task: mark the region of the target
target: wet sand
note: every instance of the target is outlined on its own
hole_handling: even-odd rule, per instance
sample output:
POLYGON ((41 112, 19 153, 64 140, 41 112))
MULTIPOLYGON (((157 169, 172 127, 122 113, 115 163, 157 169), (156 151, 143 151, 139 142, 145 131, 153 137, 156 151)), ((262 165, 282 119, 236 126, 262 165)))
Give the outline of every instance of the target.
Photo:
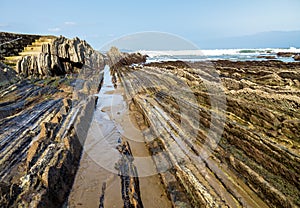
POLYGON ((121 192, 121 181, 114 166, 121 156, 116 149, 120 138, 124 141, 128 141, 130 145, 135 161, 134 162, 138 170, 140 186, 141 196, 144 207, 172 207, 171 203, 168 198, 158 175, 150 175, 155 172, 155 168, 144 142, 144 138, 135 121, 133 111, 130 111, 124 96, 124 89, 120 86, 114 89, 109 73, 108 68, 106 68, 105 73, 104 83, 99 94, 98 105, 84 146, 84 150, 78 171, 69 198, 69 207, 99 207, 100 199, 103 184, 106 183, 106 188, 104 196, 104 207, 123 207, 123 202, 121 192))

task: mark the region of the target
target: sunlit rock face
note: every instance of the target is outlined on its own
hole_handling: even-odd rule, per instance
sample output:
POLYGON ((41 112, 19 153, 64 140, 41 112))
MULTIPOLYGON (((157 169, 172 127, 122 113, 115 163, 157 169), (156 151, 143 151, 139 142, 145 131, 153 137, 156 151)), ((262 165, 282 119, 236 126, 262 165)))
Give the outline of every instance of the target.
POLYGON ((73 73, 78 73, 79 71, 84 65, 93 67, 97 68, 101 67, 99 63, 103 63, 104 59, 103 55, 93 49, 88 43, 77 38, 71 40, 64 37, 60 37, 58 38, 54 38, 52 42, 48 43, 42 45, 40 53, 23 57, 17 64, 17 72, 21 74, 26 77, 30 75, 43 76, 48 76, 61 75, 73 73))
POLYGON ((172 62, 153 63, 138 67, 122 66, 116 70, 125 86, 127 94, 133 101, 144 116, 145 137, 164 183, 175 206, 208 207, 224 206, 233 207, 296 207, 300 205, 299 174, 300 101, 299 97, 300 89, 300 63, 285 63, 278 61, 252 61, 242 62, 220 61, 192 63, 176 61, 172 62), (214 108, 214 102, 219 102, 218 109, 214 108), (215 134, 222 135, 218 139, 215 134), (180 85, 182 80, 186 85, 180 85))

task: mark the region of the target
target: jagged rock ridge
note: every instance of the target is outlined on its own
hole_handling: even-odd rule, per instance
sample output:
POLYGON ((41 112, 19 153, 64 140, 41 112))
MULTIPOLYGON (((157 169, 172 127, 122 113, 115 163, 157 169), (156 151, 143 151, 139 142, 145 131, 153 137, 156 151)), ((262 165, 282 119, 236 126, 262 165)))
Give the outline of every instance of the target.
POLYGON ((30 75, 43 76, 48 76, 61 75, 73 73, 78 73, 81 68, 85 65, 90 67, 99 68, 99 62, 93 60, 99 60, 104 61, 103 55, 93 50, 91 46, 85 41, 81 41, 81 40, 77 38, 70 40, 64 37, 59 37, 54 40, 52 44, 43 44, 41 48, 41 52, 37 55, 27 56, 23 57, 17 64, 16 71, 26 77, 30 75))
POLYGON ((1 100, 0 105, 0 171, 1 180, 0 189, 0 201, 1 207, 59 207, 63 205, 72 186, 80 158, 82 149, 89 124, 93 115, 95 104, 97 99, 92 95, 98 92, 103 77, 104 61, 104 56, 90 47, 87 43, 76 38, 72 40, 61 37, 48 44, 42 46, 43 50, 30 56, 24 56, 19 63, 20 67, 18 71, 20 76, 9 69, 10 75, 5 74, 11 85, 0 89, 1 100), (69 76, 54 76, 54 75, 67 75, 69 76), (30 79, 25 78, 30 75, 30 79))

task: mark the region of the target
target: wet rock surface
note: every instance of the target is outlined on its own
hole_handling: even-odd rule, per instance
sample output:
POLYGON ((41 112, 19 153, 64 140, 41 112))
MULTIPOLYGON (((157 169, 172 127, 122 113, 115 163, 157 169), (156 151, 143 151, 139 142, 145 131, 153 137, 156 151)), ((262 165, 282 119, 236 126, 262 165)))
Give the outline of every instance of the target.
POLYGON ((56 39, 48 48, 58 48, 52 51, 57 53, 51 61, 51 65, 47 65, 47 70, 38 72, 41 68, 32 68, 28 66, 42 66, 40 62, 29 64, 28 60, 42 60, 38 57, 45 57, 44 51, 31 56, 24 56, 21 62, 30 68, 23 67, 17 72, 1 63, 0 73, 1 77, 1 83, 6 83, 0 90, 0 175, 1 179, 0 190, 0 201, 1 207, 59 207, 64 204, 71 189, 78 166, 84 142, 89 124, 93 115, 95 104, 97 99, 92 95, 98 92, 103 78, 104 59, 102 54, 93 50, 87 43, 78 39, 71 40, 61 37, 56 39), (60 74, 57 70, 60 66, 64 70, 60 74))
POLYGON ((152 63, 138 68, 130 66, 118 66, 116 71, 124 86, 127 94, 133 101, 144 117, 143 125, 149 127, 143 132, 158 171, 175 207, 300 207, 299 174, 299 136, 300 128, 299 99, 300 87, 299 83, 300 63, 285 63, 278 61, 256 61, 236 62, 222 61, 187 63, 178 61, 174 62, 152 63))
POLYGON ((299 53, 287 52, 278 52, 277 55, 279 57, 294 57, 292 58, 296 61, 300 61, 300 54, 299 53))
POLYGON ((126 208, 143 208, 143 205, 140 194, 139 179, 137 169, 133 163, 134 159, 130 146, 128 142, 124 142, 117 147, 118 150, 121 154, 122 155, 120 160, 116 163, 115 167, 118 171, 121 179, 121 186, 122 198, 124 203, 123 207, 126 208))
POLYGON ((291 57, 297 55, 297 53, 289 52, 279 52, 278 51, 277 56, 282 57, 291 57))
POLYGON ((295 61, 300 61, 300 55, 298 54, 293 57, 295 61))
POLYGON ((272 56, 260 55, 261 56, 257 56, 257 58, 262 59, 269 59, 273 60, 276 59, 276 56, 272 56))

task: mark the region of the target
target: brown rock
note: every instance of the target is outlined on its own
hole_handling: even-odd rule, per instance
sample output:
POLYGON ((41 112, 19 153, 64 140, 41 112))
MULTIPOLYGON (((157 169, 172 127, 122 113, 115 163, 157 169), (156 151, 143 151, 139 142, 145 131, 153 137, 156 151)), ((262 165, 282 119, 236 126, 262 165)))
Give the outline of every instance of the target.
POLYGON ((295 61, 300 61, 300 55, 298 54, 293 57, 295 61))
POLYGON ((123 53, 119 51, 116 47, 112 47, 108 53, 107 52, 108 60, 109 64, 111 68, 114 68, 124 66, 129 66, 133 64, 143 64, 145 63, 148 56, 147 55, 143 55, 139 53, 123 53))
POLYGON ((276 56, 270 56, 260 55, 262 56, 257 56, 257 58, 262 59, 276 59, 276 56))
POLYGON ((277 55, 279 57, 291 57, 295 55, 297 53, 287 52, 278 52, 277 55))

